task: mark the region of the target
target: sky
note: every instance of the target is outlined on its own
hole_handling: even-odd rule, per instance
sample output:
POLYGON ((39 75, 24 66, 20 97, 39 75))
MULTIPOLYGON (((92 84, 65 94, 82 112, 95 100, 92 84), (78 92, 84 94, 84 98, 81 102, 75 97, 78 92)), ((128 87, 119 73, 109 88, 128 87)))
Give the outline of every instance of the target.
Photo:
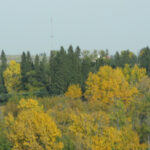
POLYGON ((46 52, 48 55, 51 49, 58 49, 62 46, 67 49, 71 44, 75 48, 78 44, 81 49, 92 50, 97 49, 95 50, 108 49, 111 55, 112 54, 116 53, 114 52, 128 49, 136 53, 142 48, 150 45, 150 0, 0 0, 0 50, 4 49, 7 54, 16 55, 28 50, 33 54, 46 52), (52 30, 54 37, 51 41, 51 34, 52 30), (51 17, 53 21, 51 26, 51 17))

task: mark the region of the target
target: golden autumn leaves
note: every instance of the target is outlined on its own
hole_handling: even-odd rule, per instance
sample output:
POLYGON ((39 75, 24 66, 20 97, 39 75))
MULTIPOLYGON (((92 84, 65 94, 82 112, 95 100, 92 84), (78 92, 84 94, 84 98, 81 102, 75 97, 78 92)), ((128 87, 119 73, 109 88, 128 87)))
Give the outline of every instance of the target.
MULTIPOLYGON (((62 134, 68 134, 68 131, 74 138, 75 142, 78 141, 77 146, 76 144, 76 149, 95 150, 110 150, 114 149, 119 150, 146 150, 146 144, 140 144, 138 134, 132 130, 131 126, 125 126, 119 129, 112 126, 110 126, 111 118, 106 112, 102 111, 96 111, 87 113, 76 110, 77 111, 73 110, 65 112, 63 111, 59 113, 65 113, 68 118, 61 118, 69 122, 65 124, 67 125, 59 126, 62 125, 62 120, 61 123, 58 117, 54 118, 57 120, 52 119, 52 115, 53 111, 44 112, 42 108, 36 100, 30 99, 22 99, 18 105, 18 112, 16 116, 9 114, 5 119, 5 123, 7 130, 7 135, 12 144, 12 150, 62 150, 64 146, 63 142, 61 142, 61 138, 62 134)), ((55 115, 60 111, 54 109, 55 115)))
MULTIPOLYGON (((96 73, 90 73, 86 82, 86 90, 84 94, 85 97, 90 101, 94 101, 98 100, 106 104, 110 104, 115 102, 118 98, 120 101, 120 99, 127 105, 132 100, 134 96, 138 94, 138 91, 134 84, 130 84, 132 80, 132 83, 135 83, 139 81, 145 76, 146 76, 146 70, 142 68, 141 69, 136 65, 132 68, 131 69, 127 64, 123 70, 119 68, 113 69, 112 67, 108 66, 100 67, 99 71, 96 73)), ((82 96, 81 89, 79 86, 80 85, 70 85, 67 92, 64 94, 68 97, 73 98, 79 98, 82 96)))
POLYGON ((16 118, 14 118, 14 116, 10 114, 5 118, 6 125, 8 129, 7 133, 8 137, 13 144, 13 150, 40 150, 44 149, 49 150, 60 150, 64 147, 62 143, 57 141, 57 137, 61 137, 61 133, 59 129, 57 127, 55 123, 52 119, 52 118, 47 115, 38 104, 38 102, 34 100, 30 99, 26 100, 22 99, 19 103, 18 107, 19 111, 16 118))
MULTIPOLYGON (((81 89, 79 85, 70 85, 64 96, 69 97, 70 103, 66 100, 60 103, 50 101, 44 105, 49 105, 48 110, 44 111, 37 101, 32 99, 27 100, 23 99, 18 103, 16 115, 9 114, 5 119, 5 121, 7 128, 7 135, 10 141, 12 142, 13 150, 44 150, 61 150, 65 145, 60 138, 65 135, 72 139, 76 146, 76 149, 95 150, 142 150, 146 149, 146 144, 140 144, 139 135, 132 129, 131 122, 131 118, 125 114, 127 112, 127 108, 134 99, 138 95, 138 91, 136 87, 136 83, 141 81, 146 75, 145 69, 141 69, 136 65, 132 68, 127 65, 122 69, 118 68, 114 69, 109 66, 102 66, 97 73, 90 73, 86 82, 86 89, 85 93, 82 93, 81 89), (78 100, 83 94, 87 100, 86 104, 78 100), (111 106, 110 110, 103 106, 111 106), (72 100, 76 98, 76 102, 72 100)), ((20 65, 12 60, 4 73, 5 84, 8 91, 10 92, 17 91, 19 87, 21 75, 20 70, 20 65)))
MULTIPOLYGON (((136 65, 132 68, 127 65, 122 69, 118 68, 114 69, 112 67, 108 66, 101 67, 97 73, 90 73, 86 82, 86 90, 84 95, 88 101, 96 104, 100 103, 101 107, 102 107, 101 111, 96 111, 96 113, 81 113, 77 112, 71 116, 72 120, 72 124, 69 128, 72 133, 77 136, 83 149, 102 150, 113 150, 111 149, 120 150, 145 150, 147 146, 144 144, 140 144, 139 136, 132 128, 130 124, 130 117, 125 116, 126 111, 128 106, 134 101, 139 92, 137 88, 136 89, 136 84, 140 82, 144 78, 146 77, 146 69, 140 68, 136 65), (113 107, 115 108, 109 115, 108 111, 107 106, 113 107), (117 128, 109 125, 113 122, 112 121, 117 123, 117 128)), ((77 85, 71 85, 65 95, 69 97, 76 98, 72 96, 75 95, 81 98, 81 94, 78 95, 78 91, 82 89, 77 85)))
POLYGON ((77 98, 80 98, 82 96, 82 92, 80 86, 78 85, 70 85, 67 92, 66 91, 65 96, 69 97, 70 98, 75 98, 73 99, 77 98))
POLYGON ((121 69, 117 68, 118 69, 114 69, 109 66, 104 66, 99 69, 98 73, 95 74, 91 73, 90 73, 88 78, 86 82, 87 88, 85 95, 86 98, 92 101, 98 100, 102 101, 107 104, 110 104, 115 102, 115 100, 119 99, 123 100, 126 104, 130 102, 131 99, 132 101, 133 96, 137 94, 138 92, 136 88, 135 87, 131 87, 128 82, 127 82, 121 69))
POLYGON ((8 66, 4 72, 3 75, 5 83, 5 85, 7 89, 8 92, 10 93, 18 91, 21 84, 21 71, 20 64, 18 63, 15 62, 17 61, 10 61, 9 65, 8 66))
MULTIPOLYGON (((132 68, 128 66, 130 65, 124 65, 126 66, 122 69, 118 68, 114 69, 110 66, 106 66, 100 67, 99 71, 96 73, 90 73, 86 82, 86 90, 84 94, 84 95, 88 100, 93 101, 98 100, 103 101, 106 103, 112 103, 117 99, 122 99, 126 104, 129 103, 133 96, 137 94, 138 92, 134 85, 137 81, 140 81, 145 75, 146 77, 146 70, 142 68, 140 68, 136 65, 132 68)), ((15 62, 16 61, 11 61, 8 66, 3 75, 4 77, 5 85, 9 93, 16 92, 18 91, 21 83, 20 81, 21 79, 21 73, 20 64, 15 62)), ((78 85, 70 85, 67 92, 64 95, 70 98, 79 98, 82 96, 82 92, 80 86, 78 85)))

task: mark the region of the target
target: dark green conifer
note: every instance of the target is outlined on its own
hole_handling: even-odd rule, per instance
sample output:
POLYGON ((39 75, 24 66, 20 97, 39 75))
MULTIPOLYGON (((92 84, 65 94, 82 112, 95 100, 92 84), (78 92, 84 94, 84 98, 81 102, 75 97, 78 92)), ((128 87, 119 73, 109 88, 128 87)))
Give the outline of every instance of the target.
POLYGON ((0 95, 0 101, 4 101, 5 100, 5 96, 1 96, 7 93, 7 89, 6 91, 3 75, 3 73, 7 67, 7 60, 4 50, 2 50, 0 58, 0 93, 1 97, 0 95))

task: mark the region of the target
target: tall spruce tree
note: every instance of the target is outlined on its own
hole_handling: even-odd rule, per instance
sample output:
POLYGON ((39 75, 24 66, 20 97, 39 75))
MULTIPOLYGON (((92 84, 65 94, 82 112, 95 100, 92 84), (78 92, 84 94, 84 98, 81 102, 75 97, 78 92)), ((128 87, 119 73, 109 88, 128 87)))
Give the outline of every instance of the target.
POLYGON ((34 69, 33 67, 33 63, 31 55, 29 51, 27 53, 23 52, 21 58, 21 67, 22 83, 22 90, 26 90, 29 91, 27 90, 32 89, 32 83, 34 78, 33 78, 35 75, 35 73, 33 69, 34 69))
POLYGON ((68 49, 67 59, 68 67, 68 80, 67 85, 69 86, 71 84, 76 84, 77 82, 77 75, 76 77, 77 69, 77 59, 76 59, 78 54, 76 53, 75 55, 75 53, 72 46, 71 45, 68 49))
POLYGON ((42 53, 42 57, 40 63, 40 75, 42 86, 43 84, 41 91, 43 95, 48 95, 49 89, 49 64, 48 63, 46 54, 44 53, 43 55, 42 53))
POLYGON ((50 63, 50 70, 51 76, 50 89, 50 93, 55 95, 59 95, 64 93, 67 89, 67 81, 66 81, 68 77, 67 74, 67 65, 66 56, 66 52, 62 46, 60 50, 60 51, 57 52, 55 56, 55 53, 51 52, 50 63))
POLYGON ((77 46, 75 50, 75 63, 74 61, 75 65, 74 63, 75 67, 74 70, 75 68, 75 72, 74 76, 76 77, 75 82, 75 84, 81 84, 81 57, 80 59, 81 55, 81 50, 79 46, 77 46))
POLYGON ((34 65, 34 69, 36 73, 37 77, 41 75, 39 74, 40 72, 40 60, 39 55, 37 55, 35 56, 34 65))
POLYGON ((2 50, 0 58, 1 61, 0 66, 0 94, 2 94, 6 93, 6 90, 4 82, 3 73, 5 70, 7 66, 7 60, 4 50, 2 50))
POLYGON ((121 67, 121 62, 120 58, 121 60, 119 52, 117 51, 114 56, 114 67, 118 67, 116 66, 121 67))
POLYGON ((21 80, 22 84, 20 85, 22 85, 22 89, 25 90, 25 85, 27 81, 26 75, 27 71, 27 61, 26 54, 27 53, 23 52, 21 58, 21 80))
POLYGON ((26 56, 26 60, 27 72, 28 72, 32 71, 33 67, 33 63, 31 55, 29 51, 28 51, 26 56))
POLYGON ((84 93, 85 89, 85 81, 87 80, 89 72, 92 70, 91 67, 91 61, 89 56, 87 55, 85 55, 83 54, 81 66, 81 86, 84 93))
POLYGON ((27 53, 23 52, 21 58, 21 66, 22 76, 24 76, 26 74, 27 70, 27 61, 26 54, 27 53))
POLYGON ((3 72, 6 68, 7 66, 7 60, 4 50, 2 50, 1 55, 1 69, 3 72))
POLYGON ((42 77, 43 71, 40 65, 41 63, 39 55, 37 55, 35 56, 34 65, 35 79, 38 83, 37 87, 38 85, 40 89, 41 87, 42 89, 43 85, 42 81, 43 75, 42 77))
POLYGON ((141 49, 138 59, 140 67, 146 68, 148 75, 150 75, 150 62, 149 64, 150 60, 150 48, 148 47, 144 47, 146 48, 141 49))
POLYGON ((48 87, 49 75, 49 64, 48 63, 46 54, 44 53, 42 56, 42 58, 40 62, 40 67, 41 73, 40 74, 42 83, 46 86, 46 89, 48 87))

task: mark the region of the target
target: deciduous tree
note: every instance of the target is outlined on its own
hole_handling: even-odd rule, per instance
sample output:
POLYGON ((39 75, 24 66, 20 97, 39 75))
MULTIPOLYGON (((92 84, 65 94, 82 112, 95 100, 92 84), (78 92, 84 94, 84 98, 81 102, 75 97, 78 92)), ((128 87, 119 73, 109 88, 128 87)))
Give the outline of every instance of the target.
POLYGON ((81 89, 79 85, 70 85, 68 88, 67 93, 66 91, 65 96, 69 97, 70 98, 81 98, 82 94, 82 93, 81 89))
POLYGON ((7 89, 7 90, 9 93, 16 92, 20 89, 21 83, 21 72, 20 65, 19 63, 15 63, 17 62, 13 60, 11 61, 10 62, 7 68, 4 72, 3 74, 5 85, 7 89))
POLYGON ((22 100, 19 105, 20 110, 16 118, 15 118, 10 114, 5 118, 6 124, 8 131, 7 135, 10 141, 12 142, 13 146, 12 150, 29 150, 27 149, 34 150, 60 150, 63 148, 63 144, 57 139, 61 137, 61 133, 60 131, 57 127, 55 123, 52 119, 52 118, 42 111, 38 109, 39 107, 37 102, 31 99, 26 101, 22 100))
POLYGON ((113 69, 109 66, 103 66, 105 67, 100 67, 99 72, 96 74, 90 73, 88 78, 86 82, 87 88, 85 93, 85 97, 90 100, 99 100, 107 104, 109 104, 113 103, 118 99, 124 100, 122 101, 126 104, 127 104, 134 98, 132 97, 138 93, 138 90, 134 87, 130 87, 129 83, 126 80, 121 70, 122 69, 116 68, 118 69, 113 69))

